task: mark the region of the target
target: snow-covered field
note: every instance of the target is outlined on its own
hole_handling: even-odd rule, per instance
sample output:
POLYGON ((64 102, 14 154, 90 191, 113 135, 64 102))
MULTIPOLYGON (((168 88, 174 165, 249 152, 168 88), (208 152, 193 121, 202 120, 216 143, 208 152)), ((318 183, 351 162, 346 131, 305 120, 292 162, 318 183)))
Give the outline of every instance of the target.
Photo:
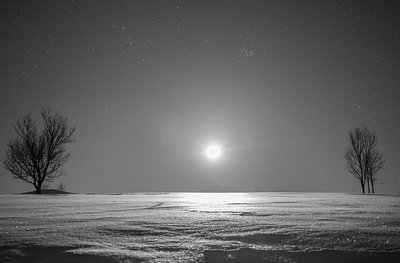
POLYGON ((25 195, 0 195, 0 262, 191 262, 338 262, 399 262, 400 256, 400 196, 342 194, 326 193, 184 193, 99 195, 63 195, 47 196, 25 195))

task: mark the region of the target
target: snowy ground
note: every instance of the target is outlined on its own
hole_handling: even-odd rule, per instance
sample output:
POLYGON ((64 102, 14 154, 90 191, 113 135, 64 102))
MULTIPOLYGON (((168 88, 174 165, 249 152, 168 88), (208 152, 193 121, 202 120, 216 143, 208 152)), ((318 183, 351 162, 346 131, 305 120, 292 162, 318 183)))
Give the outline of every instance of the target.
POLYGON ((335 262, 339 260, 343 262, 361 261, 368 262, 399 262, 400 256, 400 196, 366 195, 321 193, 172 193, 168 194, 78 195, 37 196, 33 195, 0 195, 0 262, 31 262, 32 257, 38 262, 53 262, 56 257, 58 262, 222 262, 335 262))

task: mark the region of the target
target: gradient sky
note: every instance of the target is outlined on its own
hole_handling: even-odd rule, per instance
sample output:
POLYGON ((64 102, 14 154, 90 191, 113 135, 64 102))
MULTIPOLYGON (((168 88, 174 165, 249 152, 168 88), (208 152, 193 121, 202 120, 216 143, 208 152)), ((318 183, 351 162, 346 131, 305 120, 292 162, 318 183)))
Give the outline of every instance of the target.
MULTIPOLYGON (((0 2, 0 75, 0 157, 4 157, 7 141, 15 135, 12 127, 18 119, 30 112, 39 123, 39 111, 43 106, 63 114, 77 129, 76 142, 67 147, 73 155, 65 167, 67 175, 50 185, 55 188, 61 180, 72 192, 194 191, 309 191, 360 192, 359 182, 346 171, 344 156, 348 130, 363 123, 378 133, 380 149, 384 152, 387 168, 380 172, 381 182, 376 188, 377 193, 400 193, 400 86, 400 1, 131 1, 8 1, 0 2), (201 153, 209 141, 219 142, 227 149, 220 162, 209 162, 201 153)), ((4 168, 0 168, 0 192, 12 193, 33 190, 32 186, 13 178, 4 168)))

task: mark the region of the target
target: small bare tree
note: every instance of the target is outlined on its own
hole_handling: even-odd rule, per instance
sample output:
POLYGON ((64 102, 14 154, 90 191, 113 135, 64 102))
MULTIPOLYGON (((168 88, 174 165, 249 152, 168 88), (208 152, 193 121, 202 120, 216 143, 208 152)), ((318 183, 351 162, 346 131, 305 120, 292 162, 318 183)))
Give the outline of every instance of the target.
POLYGON ((56 178, 64 174, 61 168, 69 158, 70 153, 65 150, 65 145, 74 141, 75 128, 69 126, 66 118, 58 113, 52 114, 50 110, 42 108, 41 113, 43 124, 43 130, 39 131, 30 115, 28 115, 17 121, 16 125, 14 126, 17 136, 9 141, 7 145, 6 156, 2 162, 4 166, 16 179, 20 179, 34 186, 37 194, 41 194, 45 182, 51 182, 56 178))
POLYGON ((377 175, 378 171, 384 168, 384 163, 383 154, 377 148, 378 139, 375 133, 364 126, 350 130, 348 140, 349 144, 346 149, 345 154, 345 158, 348 170, 354 177, 360 181, 362 192, 365 193, 365 187, 367 187, 368 193, 375 192, 374 186, 377 179, 377 175))
POLYGON ((58 185, 57 190, 61 191, 65 191, 66 187, 64 183, 60 182, 58 185))

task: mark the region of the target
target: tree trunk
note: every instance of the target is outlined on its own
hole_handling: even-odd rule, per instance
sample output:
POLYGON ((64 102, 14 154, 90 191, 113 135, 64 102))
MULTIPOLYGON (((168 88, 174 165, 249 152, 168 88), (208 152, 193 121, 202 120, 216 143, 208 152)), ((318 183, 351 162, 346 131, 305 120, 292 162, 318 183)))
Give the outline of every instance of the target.
POLYGON ((36 194, 41 194, 41 189, 39 187, 35 187, 37 188, 34 190, 36 190, 36 194))
POLYGON ((37 183, 39 184, 35 185, 36 194, 40 194, 38 195, 42 194, 42 183, 37 183))
POLYGON ((375 182, 371 181, 371 186, 373 195, 375 193, 374 188, 374 183, 375 182))
POLYGON ((361 181, 362 192, 364 195, 365 191, 365 186, 363 181, 361 181))
POLYGON ((372 192, 370 190, 370 182, 369 178, 367 178, 366 183, 367 183, 368 193, 372 192))

